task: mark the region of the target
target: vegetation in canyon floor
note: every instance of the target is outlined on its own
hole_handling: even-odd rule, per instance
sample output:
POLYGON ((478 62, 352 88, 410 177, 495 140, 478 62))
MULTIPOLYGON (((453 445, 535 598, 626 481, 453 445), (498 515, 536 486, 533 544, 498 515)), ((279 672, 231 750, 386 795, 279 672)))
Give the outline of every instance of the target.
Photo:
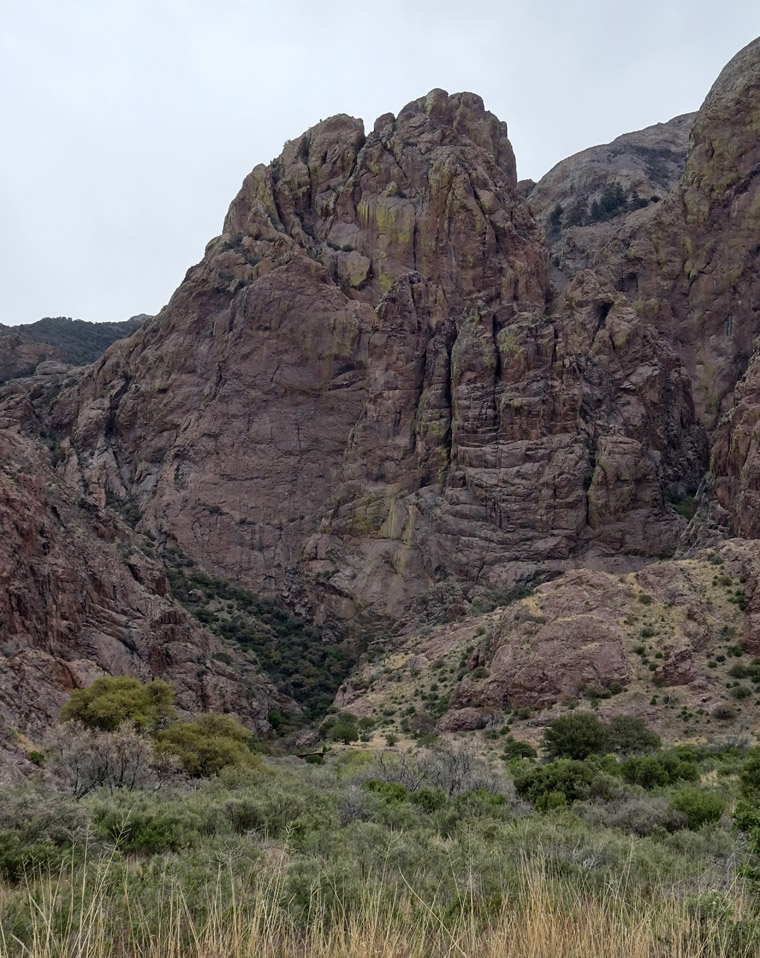
POLYGON ((142 686, 134 680, 103 680, 95 692, 75 693, 41 757, 38 779, 0 795, 0 951, 6 956, 215 956, 262 955, 367 956, 460 955, 751 956, 760 950, 760 915, 757 866, 760 849, 760 753, 740 746, 663 748, 655 735, 634 717, 602 724, 592 713, 574 712, 547 727, 540 758, 511 735, 497 763, 464 735, 406 751, 333 745, 317 765, 289 755, 267 754, 228 716, 177 721, 164 685, 142 686), (88 789, 80 787, 87 774, 96 779, 88 789), (110 721, 108 707, 124 720, 110 721))

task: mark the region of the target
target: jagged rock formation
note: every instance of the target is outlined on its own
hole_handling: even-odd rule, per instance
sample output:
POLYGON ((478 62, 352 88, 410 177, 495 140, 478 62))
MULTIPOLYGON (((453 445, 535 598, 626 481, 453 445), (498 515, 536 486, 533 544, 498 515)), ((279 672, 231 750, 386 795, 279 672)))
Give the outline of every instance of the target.
POLYGON ((735 741, 757 728, 760 706, 747 679, 760 673, 750 662, 760 651, 760 552, 756 543, 733 539, 689 559, 653 563, 638 572, 620 576, 589 569, 573 570, 496 611, 450 624, 430 624, 421 633, 415 631, 380 664, 371 662, 358 669, 339 694, 338 705, 356 715, 404 715, 400 731, 472 731, 500 723, 506 710, 529 739, 557 714, 556 709, 594 700, 604 716, 634 712, 668 738, 734 736, 735 741))
MULTIPOLYGON (((59 450, 50 451, 38 441, 41 423, 29 393, 21 383, 0 389, 0 727, 22 730, 33 739, 52 723, 73 688, 89 683, 99 674, 133 674, 145 679, 155 676, 171 678, 179 707, 188 712, 207 710, 238 712, 253 728, 268 729, 267 714, 272 707, 292 709, 261 676, 251 662, 203 630, 172 598, 162 566, 151 555, 151 543, 133 533, 124 522, 84 498, 77 499, 52 469, 59 450)), ((54 392, 58 385, 47 379, 32 391, 39 401, 43 385, 54 392)))
MULTIPOLYGON (((144 582, 97 526, 107 526, 115 503, 132 514, 140 532, 153 536, 159 553, 176 548, 208 572, 279 598, 324 628, 324 637, 418 629, 431 607, 445 605, 453 617, 536 577, 564 575, 541 593, 546 621, 523 650, 517 621, 507 611, 482 662, 484 683, 459 689, 448 727, 473 725, 476 711, 506 698, 541 706, 568 693, 558 679, 579 673, 624 684, 631 670, 622 629, 613 612, 562 625, 578 599, 621 609, 636 589, 624 578, 685 548, 756 532, 760 469, 755 432, 760 413, 760 366, 752 351, 757 330, 757 173, 760 168, 760 41, 753 42, 727 66, 700 111, 571 157, 536 185, 518 184, 506 128, 475 95, 437 91, 379 119, 370 134, 351 116, 332 117, 286 145, 280 158, 248 175, 216 237, 162 312, 84 371, 62 382, 54 366, 7 388, 2 399, 9 450, 20 444, 44 484, 7 487, 14 506, 0 516, 9 551, 1 562, 29 600, 2 612, 1 636, 23 635, 18 651, 43 648, 41 635, 53 634, 49 660, 75 661, 90 640, 100 667, 157 673, 151 657, 172 648, 173 668, 194 702, 220 673, 204 651, 212 641, 165 597, 148 556, 144 582), (56 568, 106 568, 93 592, 54 572, 43 556, 45 536, 62 550, 56 568), (598 203, 599 223, 573 225, 564 217, 580 195, 598 203), (82 508, 90 517, 86 545, 62 531, 82 524, 82 508), (58 463, 38 466, 42 439, 57 450, 58 463), (157 608, 174 618, 167 636, 153 630, 157 608), (138 623, 131 634, 118 620, 125 612, 138 623), (697 515, 690 521, 693 496, 701 486, 697 515), (35 580, 38 560, 49 584, 35 580)), ((671 667, 688 675, 687 633, 673 649, 671 667)), ((748 543, 742 576, 752 578, 755 544, 748 543)), ((271 694, 251 676, 257 704, 271 694)), ((265 706, 256 704, 249 718, 259 723, 265 706)), ((674 599, 691 608, 685 585, 674 599)), ((239 683, 222 703, 238 702, 239 683)))
POLYGON ((163 314, 114 350, 56 407, 56 429, 73 437, 67 477, 104 502, 105 493, 136 499, 148 528, 175 541, 201 564, 239 582, 302 596, 315 617, 349 620, 361 606, 397 617, 416 598, 452 577, 470 590, 489 590, 549 565, 560 570, 583 560, 672 553, 685 522, 665 500, 695 490, 706 463, 704 441, 693 414, 689 385, 671 348, 637 318, 623 296, 602 288, 591 274, 580 275, 557 308, 552 299, 544 235, 516 188, 514 160, 504 125, 485 110, 479 98, 436 91, 381 119, 367 138, 360 122, 344 116, 326 121, 287 145, 279 161, 253 171, 229 210, 223 234, 182 284, 163 314))
POLYGON ((592 147, 560 162, 526 193, 528 202, 546 232, 551 248, 554 281, 563 286, 578 270, 595 267, 601 252, 614 234, 624 225, 630 229, 649 216, 641 212, 660 202, 679 181, 685 169, 690 133, 697 114, 686 114, 636 132, 622 135, 609 144, 592 147))

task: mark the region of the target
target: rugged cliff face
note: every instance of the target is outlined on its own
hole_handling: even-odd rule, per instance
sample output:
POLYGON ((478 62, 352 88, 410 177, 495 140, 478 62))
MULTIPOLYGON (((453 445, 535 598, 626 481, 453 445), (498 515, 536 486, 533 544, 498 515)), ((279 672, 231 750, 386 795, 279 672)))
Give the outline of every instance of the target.
MULTIPOLYGON (((558 702, 568 689, 546 687, 550 671, 594 673, 574 648, 591 649, 622 684, 631 676, 627 634, 611 612, 603 642, 581 642, 590 619, 567 633, 562 623, 576 599, 625 610, 640 587, 625 577, 725 533, 754 537, 760 476, 755 436, 760 407, 760 367, 752 349, 757 330, 757 172, 760 168, 760 40, 728 64, 701 110, 566 159, 530 190, 518 184, 506 127, 473 95, 436 91, 377 121, 371 134, 351 116, 332 117, 288 144, 274 163, 254 168, 230 207, 223 229, 162 311, 84 372, 62 378, 55 370, 4 388, 2 442, 35 476, 6 476, 5 554, 1 566, 26 598, 3 600, 2 639, 20 637, 13 655, 46 655, 44 673, 81 659, 106 670, 173 675, 188 702, 238 710, 260 727, 275 698, 259 673, 228 674, 213 639, 171 599, 158 559, 182 555, 208 573, 275 598, 321 627, 324 641, 391 628, 415 636, 433 607, 453 618, 502 600, 515 585, 562 575, 540 595, 548 629, 535 631, 534 651, 518 648, 524 630, 506 612, 481 663, 486 679, 462 688, 452 700, 461 711, 522 697, 530 706, 558 702), (136 533, 116 519, 116 509, 131 515, 136 533), (72 569, 97 570, 81 583, 72 569)), ((743 554, 731 575, 754 576, 752 558, 743 554)), ((684 660, 687 629, 672 648, 674 660, 684 660)), ((664 564, 662 574, 686 582, 686 571, 664 564)))
POLYGON ((199 563, 236 581, 298 597, 318 620, 350 620, 360 607, 397 617, 419 598, 453 581, 469 595, 502 587, 546 568, 561 569, 596 558, 614 562, 673 552, 685 522, 665 501, 695 491, 706 462, 704 439, 693 414, 690 385, 672 348, 635 314, 623 295, 600 285, 592 273, 580 273, 559 300, 552 293, 545 236, 516 187, 514 160, 504 124, 485 111, 479 97, 435 92, 382 119, 366 138, 360 122, 344 116, 326 121, 291 143, 270 167, 256 167, 231 206, 222 236, 211 244, 161 315, 125 344, 116 347, 56 407, 56 428, 73 436, 66 476, 96 497, 132 497, 158 539, 173 539, 199 563))
POLYGON ((686 114, 637 132, 622 135, 609 144, 592 147, 560 162, 527 193, 528 202, 545 231, 550 245, 554 282, 561 287, 581 269, 595 268, 605 248, 612 238, 622 230, 632 230, 648 220, 657 204, 679 183, 685 169, 690 134, 697 114, 686 114))
POLYGON ((4 729, 21 729, 33 739, 54 721, 72 689, 91 682, 98 674, 134 674, 146 680, 155 676, 172 679, 179 707, 185 711, 236 711, 259 732, 268 729, 267 714, 274 707, 295 709, 267 683, 248 658, 227 648, 198 625, 172 597, 163 566, 153 558, 152 544, 114 515, 84 497, 73 497, 71 488, 53 470, 60 451, 41 444, 38 437, 46 430, 35 405, 46 406, 45 390, 55 392, 62 384, 50 376, 0 389, 0 686, 0 722, 4 729))

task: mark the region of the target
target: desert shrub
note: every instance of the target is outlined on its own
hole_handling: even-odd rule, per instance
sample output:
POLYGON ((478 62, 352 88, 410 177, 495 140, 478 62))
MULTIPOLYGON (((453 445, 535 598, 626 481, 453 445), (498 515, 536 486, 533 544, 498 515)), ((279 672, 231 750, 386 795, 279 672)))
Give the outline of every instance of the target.
POLYGON ((622 714, 613 717, 609 722, 607 727, 608 731, 609 746, 612 751, 627 755, 657 751, 661 746, 661 740, 659 735, 648 727, 642 718, 632 715, 622 714))
POLYGON ((75 690, 62 709, 61 718, 65 721, 78 721, 87 728, 103 731, 113 731, 125 723, 131 723, 138 731, 153 733, 164 727, 176 717, 173 701, 173 688, 159 679, 143 685, 137 678, 104 676, 95 680, 88 688, 75 690))
POLYGON ((97 788, 103 787, 112 792, 116 789, 130 790, 157 787, 177 775, 178 765, 170 756, 157 754, 150 739, 130 724, 122 723, 115 731, 102 731, 86 727, 80 721, 68 721, 51 730, 46 740, 48 766, 60 783, 77 798, 81 798, 97 788))
POLYGON ((371 820, 375 817, 380 799, 377 794, 367 790, 354 783, 348 786, 337 804, 337 815, 341 826, 346 826, 354 822, 362 822, 371 820))
POLYGON ((218 774, 223 768, 258 764, 259 759, 250 752, 252 736, 234 716, 206 713, 190 722, 176 724, 160 732, 156 738, 158 750, 162 753, 176 756, 187 774, 195 778, 208 777, 218 774))
POLYGON ((162 803, 150 795, 140 794, 131 796, 131 801, 97 803, 94 808, 93 821, 96 833, 114 843, 120 850, 153 854, 165 852, 174 852, 194 846, 199 842, 204 828, 203 819, 192 806, 185 802, 162 803))
POLYGON ((516 772, 514 782, 517 795, 537 806, 541 803, 556 804, 556 799, 548 799, 542 798, 550 793, 562 793, 567 804, 587 798, 597 773, 585 762, 563 758, 544 765, 521 769, 516 772))
POLYGON ((638 785, 646 789, 666 786, 679 781, 696 781, 699 777, 699 770, 696 762, 672 752, 665 752, 657 754, 630 757, 621 764, 621 773, 624 780, 629 783, 638 785))
POLYGON ((741 797, 745 800, 760 806, 760 748, 755 748, 750 751, 749 756, 740 774, 740 791, 741 797))
POLYGON ((648 836, 661 830, 671 832, 687 826, 688 822, 687 816, 683 812, 676 810, 664 796, 651 796, 641 797, 635 796, 623 801, 610 811, 607 821, 610 826, 640 837, 648 836))
POLYGON ((436 788, 423 787, 409 795, 409 801, 429 813, 436 811, 441 808, 446 804, 446 796, 442 789, 436 788))
POLYGON ((530 743, 516 739, 510 735, 506 739, 504 743, 503 754, 504 759, 510 761, 513 759, 526 758, 530 759, 537 757, 537 751, 530 743))
POLYGON ((376 779, 369 779, 364 784, 364 789, 377 795, 384 801, 388 803, 395 804, 402 802, 406 799, 408 794, 406 788, 402 785, 398 783, 389 781, 383 781, 376 779))
POLYGON ((449 798, 479 789, 495 792, 500 790, 500 780, 478 754, 472 742, 459 740, 452 743, 441 743, 422 751, 418 760, 418 764, 424 776, 423 781, 430 786, 441 789, 449 798))
POLYGON ((706 824, 718 821, 725 810, 725 802, 720 796, 713 792, 693 787, 687 787, 680 790, 672 799, 672 807, 686 815, 688 819, 688 827, 694 831, 706 824))
POLYGON ((726 703, 721 703, 713 709, 712 714, 713 717, 721 721, 732 721, 736 719, 738 713, 734 707, 726 703))
POLYGON ((590 712, 576 711, 571 714, 562 716, 551 722, 544 732, 543 739, 543 746, 546 753, 550 758, 566 758, 581 761, 590 755, 603 753, 608 750, 609 741, 607 728, 590 712))
POLYGON ((37 790, 24 789, 7 791, 0 795, 0 877, 13 884, 31 872, 40 868, 56 869, 65 858, 73 853, 77 844, 82 845, 86 836, 86 817, 81 805, 59 795, 37 790))

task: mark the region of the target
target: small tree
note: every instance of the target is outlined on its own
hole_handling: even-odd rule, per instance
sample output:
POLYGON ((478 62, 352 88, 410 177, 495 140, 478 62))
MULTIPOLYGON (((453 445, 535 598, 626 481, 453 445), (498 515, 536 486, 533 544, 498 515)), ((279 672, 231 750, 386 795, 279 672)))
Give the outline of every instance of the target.
POLYGON ((356 716, 351 713, 345 712, 327 718, 320 728, 322 735, 328 737, 332 740, 342 742, 346 745, 356 741, 360 738, 360 733, 356 716))
POLYGON ((232 766, 255 765, 258 759, 250 752, 251 734, 234 716, 206 713, 190 722, 176 724, 160 732, 156 737, 157 748, 161 754, 175 755, 189 776, 197 778, 215 776, 224 768, 232 766))
POLYGON ((550 758, 567 758, 582 760, 593 754, 603 754, 608 750, 609 740, 607 728, 591 713, 581 711, 559 717, 545 729, 543 737, 543 746, 546 753, 550 758))
POLYGON ((561 204, 557 203, 549 217, 549 223, 551 228, 556 231, 560 229, 564 210, 561 204))
POLYGON ((609 746, 611 750, 626 755, 651 752, 658 750, 661 745, 660 736, 649 728, 641 717, 623 714, 612 718, 608 725, 609 746))
POLYGON ((125 723, 130 723, 140 732, 154 733, 169 724, 177 716, 173 703, 173 688, 167 683, 157 679, 145 685, 136 678, 103 676, 95 680, 89 687, 74 691, 62 709, 61 718, 65 721, 77 721, 87 728, 103 731, 114 731, 125 723))

